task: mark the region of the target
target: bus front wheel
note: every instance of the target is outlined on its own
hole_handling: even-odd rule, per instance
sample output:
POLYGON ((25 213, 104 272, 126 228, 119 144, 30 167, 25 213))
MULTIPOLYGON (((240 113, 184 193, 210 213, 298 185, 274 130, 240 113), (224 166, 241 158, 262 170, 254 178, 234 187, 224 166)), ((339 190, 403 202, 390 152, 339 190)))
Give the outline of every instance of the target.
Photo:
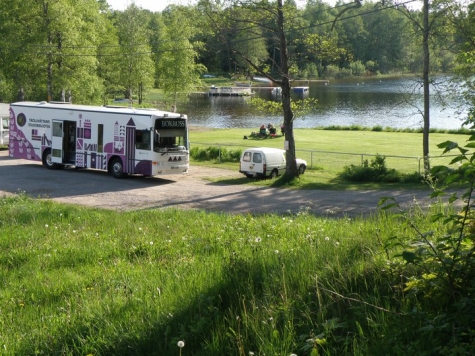
POLYGON ((51 150, 52 149, 48 148, 44 151, 43 155, 42 162, 45 167, 49 169, 57 169, 61 166, 56 163, 52 162, 52 157, 51 150))
POLYGON ((111 164, 111 173, 114 178, 120 179, 124 177, 123 164, 121 159, 119 158, 117 158, 113 160, 111 164))

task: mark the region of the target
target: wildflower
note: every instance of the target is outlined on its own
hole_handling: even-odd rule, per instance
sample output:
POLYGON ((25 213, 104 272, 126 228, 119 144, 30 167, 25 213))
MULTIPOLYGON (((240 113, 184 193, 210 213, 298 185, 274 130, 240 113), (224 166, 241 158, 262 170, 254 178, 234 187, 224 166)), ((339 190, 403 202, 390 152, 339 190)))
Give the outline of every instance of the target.
POLYGON ((180 356, 181 354, 182 348, 183 348, 185 344, 184 341, 179 340, 177 344, 180 349, 180 356))
POLYGON ((142 231, 142 227, 139 227, 138 230, 141 231, 142 231))
POLYGON ((49 227, 48 224, 45 224, 45 228, 48 228, 49 227))
POLYGON ((335 242, 335 246, 339 246, 339 242, 335 242))
POLYGON ((279 250, 275 250, 275 253, 278 254, 279 254, 279 250))
POLYGON ((263 240, 259 237, 257 237, 255 240, 256 243, 259 243, 263 240))
POLYGON ((153 241, 150 241, 150 245, 153 245, 153 241))
POLYGON ((327 235, 325 238, 325 241, 329 241, 330 239, 327 235))
POLYGON ((249 356, 254 356, 254 352, 250 351, 249 352, 249 356))

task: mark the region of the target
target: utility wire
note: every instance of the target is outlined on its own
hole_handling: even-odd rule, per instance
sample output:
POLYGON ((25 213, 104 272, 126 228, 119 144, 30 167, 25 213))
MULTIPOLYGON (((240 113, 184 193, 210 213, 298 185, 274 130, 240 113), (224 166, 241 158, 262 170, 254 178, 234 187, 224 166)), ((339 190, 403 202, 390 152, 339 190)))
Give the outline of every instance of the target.
MULTIPOLYGON (((75 50, 84 49, 97 49, 97 53, 85 54, 57 52, 55 53, 47 52, 57 50, 55 45, 39 45, 32 44, 27 46, 44 50, 40 52, 30 52, 31 55, 47 55, 69 57, 114 57, 119 55, 116 53, 101 53, 100 49, 121 49, 125 47, 147 47, 160 46, 171 42, 190 41, 189 39, 184 38, 182 39, 174 39, 156 42, 132 44, 118 45, 76 46, 62 46, 62 50, 69 49, 75 50)), ((320 27, 351 19, 386 10, 412 3, 418 0, 408 0, 404 2, 382 7, 352 15, 347 16, 320 23, 293 29, 291 30, 297 32, 320 27)), ((129 53, 134 56, 143 55, 153 55, 175 51, 199 50, 192 45, 185 47, 153 51, 154 50, 129 53)), ((273 40, 274 36, 267 36, 258 35, 243 39, 230 41, 224 44, 231 46, 239 43, 262 39, 269 40, 273 40)), ((303 17, 328 11, 351 5, 352 3, 330 7, 326 9, 321 9, 313 13, 303 14, 297 17, 303 17)), ((222 49, 223 43, 222 43, 207 47, 209 48, 222 49)), ((22 46, 21 52, 29 52, 22 46)))

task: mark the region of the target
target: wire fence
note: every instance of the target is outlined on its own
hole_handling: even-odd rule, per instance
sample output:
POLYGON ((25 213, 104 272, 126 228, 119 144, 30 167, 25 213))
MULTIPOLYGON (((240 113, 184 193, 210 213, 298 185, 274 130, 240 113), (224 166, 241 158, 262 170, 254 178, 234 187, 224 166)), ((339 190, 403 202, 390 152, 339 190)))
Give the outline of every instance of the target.
MULTIPOLYGON (((333 173, 341 172, 345 167, 353 165, 358 166, 362 165, 366 162, 371 163, 378 155, 374 154, 349 152, 337 152, 313 150, 302 150, 296 149, 296 156, 307 161, 308 168, 313 169, 323 169, 333 173)), ((424 168, 424 160, 422 156, 379 155, 385 157, 385 161, 386 165, 389 169, 393 168, 402 173, 412 173, 417 172, 422 175, 424 168)), ((221 162, 223 149, 230 150, 243 150, 254 146, 244 147, 246 146, 227 144, 217 144, 198 142, 192 142, 190 146, 203 148, 208 147, 214 147, 218 149, 219 154, 218 161, 221 162)), ((431 167, 439 165, 444 165, 448 166, 455 155, 446 155, 440 156, 430 157, 430 161, 431 167)))

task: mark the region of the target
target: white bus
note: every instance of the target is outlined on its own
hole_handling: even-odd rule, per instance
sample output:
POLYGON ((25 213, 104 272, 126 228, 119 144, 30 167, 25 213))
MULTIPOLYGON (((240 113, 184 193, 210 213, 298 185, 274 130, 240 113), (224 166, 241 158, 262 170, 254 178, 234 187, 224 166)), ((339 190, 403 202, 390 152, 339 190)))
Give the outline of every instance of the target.
POLYGON ((55 169, 67 166, 104 170, 110 172, 114 178, 121 178, 128 174, 138 174, 146 176, 187 173, 189 168, 188 128, 186 115, 154 109, 140 109, 118 106, 88 106, 57 102, 19 102, 10 104, 9 131, 9 157, 40 161, 49 169, 55 169))

